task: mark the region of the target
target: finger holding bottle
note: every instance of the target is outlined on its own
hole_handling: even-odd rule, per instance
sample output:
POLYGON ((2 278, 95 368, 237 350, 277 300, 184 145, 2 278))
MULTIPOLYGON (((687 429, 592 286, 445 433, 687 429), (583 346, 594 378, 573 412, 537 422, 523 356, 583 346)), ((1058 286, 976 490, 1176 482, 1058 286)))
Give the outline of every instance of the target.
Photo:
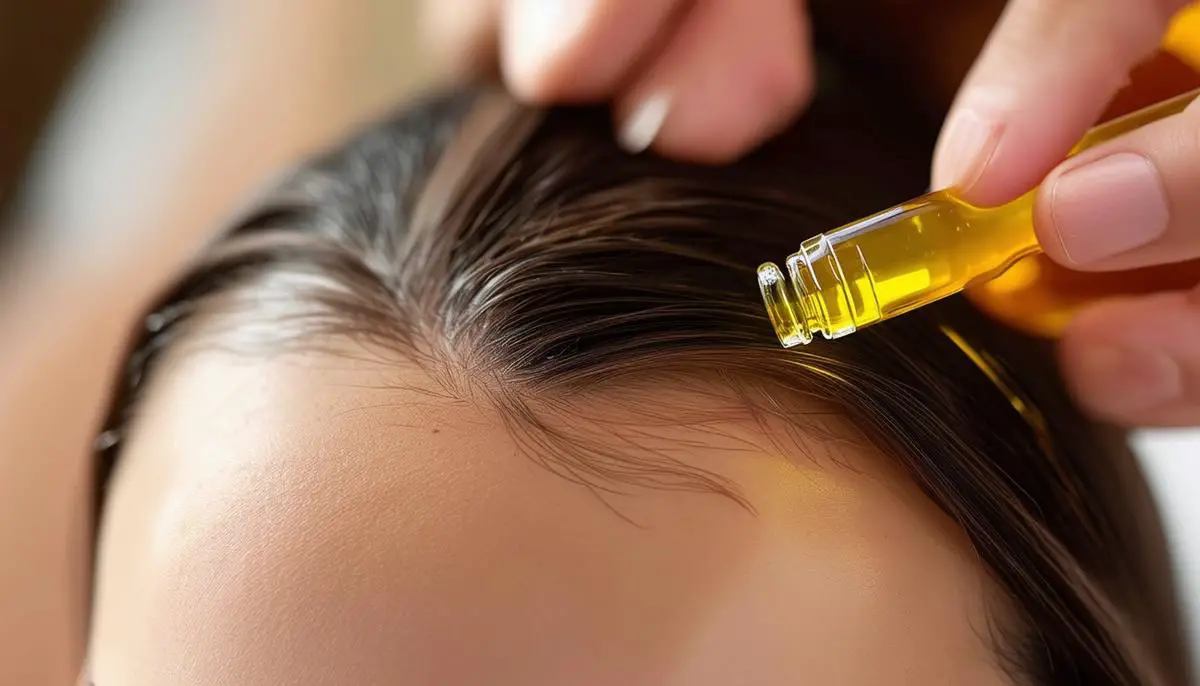
POLYGON ((1100 116, 1116 92, 1126 84, 1131 69, 1156 51, 1175 13, 1189 3, 1184 0, 1011 0, 960 90, 940 136, 933 165, 933 183, 936 188, 956 187, 963 198, 977 205, 994 206, 1013 200, 1036 186, 1053 169, 1100 116))
MULTIPOLYGON (((1200 257, 1200 101, 1183 112, 1075 156, 1054 170, 1039 190, 1034 218, 1040 241, 1050 258, 1078 270, 1117 270, 1179 262, 1200 257)), ((1165 293, 1098 304, 1081 314, 1066 330, 1062 348, 1063 370, 1079 401, 1099 417, 1126 425, 1200 425, 1200 272, 1196 287, 1187 292, 1165 293)))
POLYGON ((1082 406, 1098 418, 1127 426, 1200 426, 1200 287, 1184 292, 1170 292, 1099 303, 1082 312, 1069 326, 1061 342, 1060 358, 1068 386, 1082 406))
POLYGON ((1056 167, 1039 187, 1035 209, 1035 224, 1040 244, 1047 255, 1064 266, 1081 271, 1114 271, 1200 259, 1200 99, 1181 113, 1150 124, 1074 156, 1056 167))
MULTIPOLYGON (((1189 3, 1184 0, 1088 0, 1011 0, 956 99, 935 152, 933 178, 935 187, 955 187, 965 200, 985 207, 1006 203, 1039 185, 1034 221, 1041 247, 1052 260, 1077 271, 1112 271, 1200 259, 1200 104, 1062 161, 1128 79, 1129 71, 1158 48, 1175 13, 1189 3)), ((1195 289, 1100 303, 1086 310, 1067 327, 1060 349, 1063 372, 1077 400, 1097 417, 1125 425, 1200 425, 1200 276, 1195 289)))

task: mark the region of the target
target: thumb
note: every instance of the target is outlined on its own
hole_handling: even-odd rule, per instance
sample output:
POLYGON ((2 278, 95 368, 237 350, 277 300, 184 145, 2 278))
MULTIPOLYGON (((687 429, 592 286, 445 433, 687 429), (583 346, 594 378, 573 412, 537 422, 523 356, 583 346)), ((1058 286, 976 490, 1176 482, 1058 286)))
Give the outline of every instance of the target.
POLYGON ((1034 222, 1042 249, 1054 260, 1075 270, 1119 270, 1186 261, 1200 257, 1200 99, 1181 113, 1153 123, 1072 157, 1053 171, 1038 190, 1034 222))
POLYGON ((1102 113, 1112 96, 1125 84, 1130 69, 1155 51, 1175 11, 1186 5, 1188 0, 1011 0, 960 91, 943 130, 934 158, 933 187, 957 186, 965 199, 977 205, 991 206, 1007 202, 1030 190, 1060 161, 1102 113))

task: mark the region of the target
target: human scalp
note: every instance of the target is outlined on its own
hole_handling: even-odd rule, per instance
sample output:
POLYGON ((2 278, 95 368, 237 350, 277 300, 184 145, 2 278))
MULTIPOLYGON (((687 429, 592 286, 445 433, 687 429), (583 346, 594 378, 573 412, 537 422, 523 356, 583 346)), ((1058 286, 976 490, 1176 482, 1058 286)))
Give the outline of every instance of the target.
MULTIPOLYGON (((665 455, 615 449, 579 437, 589 418, 580 398, 615 397, 662 378, 686 380, 756 417, 875 444, 966 532, 982 561, 1017 606, 1021 625, 1002 641, 1010 667, 1036 683, 1170 683, 1178 665, 1169 591, 1145 593, 1155 575, 1123 516, 1125 494, 1102 500, 1130 457, 1105 430, 1084 422, 1061 390, 1048 346, 1003 331, 957 298, 844 340, 796 351, 780 350, 758 299, 753 269, 763 260, 789 253, 806 237, 920 192, 927 132, 914 124, 899 134, 852 92, 827 93, 796 127, 733 167, 702 167, 622 153, 613 142, 605 112, 590 108, 533 111, 486 89, 438 94, 357 135, 348 144, 292 173, 258 202, 162 300, 136 344, 110 426, 115 433, 136 411, 137 392, 161 352, 188 341, 194 316, 220 308, 226 334, 218 342, 257 354, 351 340, 419 364, 447 396, 487 406, 523 437, 550 446, 544 467, 601 495, 645 487, 722 495, 752 510, 733 482, 665 455), (1039 430, 962 350, 947 329, 985 350, 993 364, 1010 370, 1046 423, 1039 430)), ((793 442, 794 459, 812 458, 793 442)))

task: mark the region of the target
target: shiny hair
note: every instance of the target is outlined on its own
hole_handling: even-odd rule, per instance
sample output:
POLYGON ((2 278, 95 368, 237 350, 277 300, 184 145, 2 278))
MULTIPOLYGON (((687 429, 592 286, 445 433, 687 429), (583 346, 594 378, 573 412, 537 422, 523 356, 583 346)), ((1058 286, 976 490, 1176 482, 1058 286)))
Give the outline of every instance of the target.
MULTIPOLYGON (((1188 670, 1164 539, 1157 515, 1122 433, 1085 421, 1064 393, 1049 345, 1001 328, 957 297, 835 342, 784 351, 775 338, 757 293, 754 268, 762 261, 785 256, 809 236, 922 191, 932 132, 894 110, 880 112, 877 83, 846 70, 829 73, 814 107, 790 130, 737 164, 724 167, 693 166, 618 150, 605 112, 594 109, 529 110, 485 89, 453 92, 419 102, 293 173, 255 205, 161 301, 134 346, 106 436, 105 474, 119 454, 119 434, 160 351, 188 334, 189 316, 218 302, 236 316, 230 325, 263 354, 287 345, 317 345, 328 336, 368 340, 419 362, 454 396, 494 406, 522 438, 545 444, 543 466, 601 495, 639 487, 690 490, 734 499, 752 509, 732 482, 665 457, 634 455, 583 440, 548 419, 571 411, 572 395, 661 376, 710 382, 736 394, 749 407, 808 431, 823 430, 820 416, 796 410, 816 403, 847 419, 906 473, 966 533, 979 559, 1016 609, 1016 620, 993 628, 1002 662, 1020 681, 1036 684, 1185 684, 1188 670)), ((786 447, 797 461, 805 458, 803 446, 786 447)))

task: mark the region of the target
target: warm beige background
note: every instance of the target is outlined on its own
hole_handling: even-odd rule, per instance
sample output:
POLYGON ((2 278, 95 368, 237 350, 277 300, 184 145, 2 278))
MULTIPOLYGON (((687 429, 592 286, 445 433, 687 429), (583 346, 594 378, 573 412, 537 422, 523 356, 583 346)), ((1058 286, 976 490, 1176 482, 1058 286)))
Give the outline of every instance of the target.
MULTIPOLYGON (((418 3, 414 0, 222 0, 164 3, 141 0, 124 4, 103 33, 60 112, 32 178, 27 224, 41 251, 27 280, 54 277, 65 291, 86 262, 91 282, 110 277, 128 281, 130 290, 167 279, 229 212, 281 169, 343 137, 350 130, 429 82, 435 69, 418 45, 418 3)), ((0 296, 12 295, 2 281, 17 270, 0 273, 0 296)), ((0 308, 15 306, 0 297, 0 308)))

